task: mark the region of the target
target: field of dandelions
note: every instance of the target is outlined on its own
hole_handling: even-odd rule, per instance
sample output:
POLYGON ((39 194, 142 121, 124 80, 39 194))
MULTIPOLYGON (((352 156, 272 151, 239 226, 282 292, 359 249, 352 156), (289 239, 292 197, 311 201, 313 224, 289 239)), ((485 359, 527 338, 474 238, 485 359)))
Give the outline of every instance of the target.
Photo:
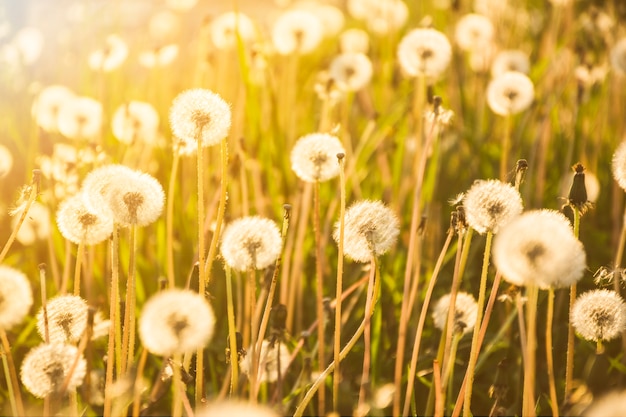
POLYGON ((626 416, 625 206, 626 174, 626 5, 623 1, 559 0, 352 0, 340 1, 148 0, 0 2, 0 416, 282 416, 545 415, 626 416))

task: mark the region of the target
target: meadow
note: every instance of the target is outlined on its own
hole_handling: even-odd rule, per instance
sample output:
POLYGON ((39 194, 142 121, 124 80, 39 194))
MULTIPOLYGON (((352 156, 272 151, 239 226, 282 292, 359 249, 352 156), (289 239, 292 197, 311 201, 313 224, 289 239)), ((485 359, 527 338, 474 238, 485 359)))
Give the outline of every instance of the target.
POLYGON ((626 415, 626 318, 624 252, 626 240, 626 3, 619 0, 344 0, 234 0, 33 0, 0 4, 0 415, 25 416, 319 416, 626 415))

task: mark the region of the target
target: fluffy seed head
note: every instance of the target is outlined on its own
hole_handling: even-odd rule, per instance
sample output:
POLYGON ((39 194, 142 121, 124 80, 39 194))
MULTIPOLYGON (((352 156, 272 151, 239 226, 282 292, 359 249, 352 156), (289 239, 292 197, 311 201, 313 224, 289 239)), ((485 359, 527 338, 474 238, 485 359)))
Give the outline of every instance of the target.
POLYGON ((589 291, 579 296, 572 307, 571 318, 571 322, 578 334, 587 340, 594 341, 614 339, 622 333, 626 328, 626 303, 618 294, 613 291, 603 289, 589 291))
POLYGON ((325 4, 315 1, 306 0, 304 1, 298 2, 294 5, 297 10, 304 10, 313 13, 319 20, 322 26, 323 36, 329 38, 335 38, 345 25, 345 18, 343 12, 338 8, 329 4, 325 4))
POLYGON ((273 410, 263 405, 240 401, 241 400, 230 400, 221 402, 211 403, 205 408, 196 413, 196 417, 276 417, 280 416, 273 410))
POLYGON ((119 35, 111 34, 105 40, 103 48, 95 50, 89 55, 88 62, 90 68, 94 70, 107 72, 112 71, 120 67, 125 61, 128 54, 128 47, 126 43, 119 35))
MULTIPOLYGON (((473 331, 477 316, 477 305, 476 301, 472 295, 464 292, 459 292, 456 296, 455 304, 454 327, 465 334, 473 331)), ((448 312, 450 308, 450 294, 446 294, 438 300, 434 307, 432 315, 435 326, 442 331, 445 328, 448 312)))
POLYGON ((72 90, 62 85, 51 85, 41 90, 34 101, 31 110, 32 115, 39 127, 48 132, 56 132, 58 129, 58 117, 60 108, 67 102, 70 101, 76 97, 72 90))
POLYGON ((364 20, 368 30, 373 33, 380 35, 384 35, 397 30, 404 26, 408 18, 409 11, 405 2, 401 0, 348 0, 347 5, 348 11, 352 17, 360 20, 364 20))
POLYGON ((525 74, 515 71, 508 71, 491 80, 487 88, 487 102, 492 111, 497 114, 504 116, 518 113, 528 108, 531 104, 534 98, 534 86, 532 81, 525 74))
POLYGON ((0 179, 7 175, 10 172, 13 165, 13 158, 12 154, 6 146, 0 145, 0 179))
POLYGON ((522 199, 518 191, 511 185, 498 180, 477 180, 464 195, 463 202, 463 206, 465 210, 466 218, 468 225, 482 235, 488 232, 497 233, 500 228, 517 216, 522 212, 523 206, 522 199))
POLYGON ((202 141, 202 146, 207 147, 217 144, 228 135, 231 124, 231 110, 229 105, 224 101, 220 95, 209 90, 197 88, 184 91, 175 98, 170 109, 169 119, 172 131, 175 137, 196 147, 198 139, 202 141))
POLYGON ((143 51, 139 53, 138 59, 140 64, 146 68, 163 67, 172 63, 177 57, 179 53, 179 46, 176 44, 169 44, 160 47, 143 51))
POLYGON ((281 253, 282 245, 281 233, 275 222, 269 219, 258 216, 248 216, 232 221, 225 229, 222 237, 221 248, 221 253, 227 265, 232 268, 239 271, 245 271, 253 269, 263 269, 273 264, 281 253))
POLYGON ((294 146, 291 153, 291 165, 293 170, 300 179, 307 182, 322 182, 333 178, 339 175, 339 165, 337 161, 337 153, 346 153, 340 141, 336 136, 324 133, 314 133, 303 136, 299 139, 294 146))
MULTIPOLYGON (((25 357, 21 367, 21 380, 28 391, 38 398, 44 398, 53 393, 60 393, 66 378, 72 367, 78 352, 77 348, 71 345, 57 344, 43 344, 32 349, 25 357)), ((68 385, 68 390, 72 391, 82 384, 84 378, 86 373, 86 362, 81 354, 77 365, 73 372, 68 385)))
POLYGON ((272 39, 274 46, 279 54, 284 55, 288 55, 293 53, 304 54, 311 52, 318 46, 323 37, 323 27, 321 22, 317 16, 310 11, 302 10, 290 10, 282 13, 275 22, 272 31, 272 39))
POLYGON ((405 74, 411 77, 415 77, 419 75, 435 78, 441 75, 447 68, 450 62, 452 50, 448 38, 442 33, 434 29, 427 29, 419 28, 411 31, 404 36, 398 45, 397 54, 398 60, 401 67, 405 74))
POLYGON ((102 122, 102 104, 98 101, 89 97, 74 97, 76 98, 64 101, 58 112, 58 116, 57 120, 59 133, 70 139, 95 139, 100 133, 102 122))
POLYGON ((520 50, 503 50, 496 54, 493 60, 491 68, 491 73, 494 78, 496 78, 506 72, 513 71, 519 72, 524 74, 528 74, 530 67, 529 55, 520 50))
MULTIPOLYGON (((379 256, 387 252, 395 243, 399 234, 399 220, 393 211, 380 201, 365 200, 353 204, 346 210, 345 217, 344 242, 344 251, 345 255, 357 262, 369 262, 373 256, 379 256)), ((336 222, 333 235, 334 241, 339 242, 339 222, 336 222)))
POLYGON ((474 50, 486 47, 492 42, 494 34, 494 26, 490 19, 485 16, 478 14, 471 13, 463 16, 457 23, 455 30, 455 41, 462 50, 467 51, 474 50))
POLYGON ((85 203, 85 196, 82 194, 77 194, 63 201, 60 205, 56 215, 57 225, 62 235, 71 242, 78 244, 82 242, 87 245, 95 245, 109 238, 113 230, 113 219, 109 216, 104 216, 100 213, 95 212, 89 209, 85 203))
POLYGON ((363 30, 355 28, 351 28, 344 31, 340 36, 340 48, 342 52, 346 52, 361 53, 366 54, 369 49, 369 33, 363 30))
MULTIPOLYGON (((257 381, 262 382, 275 382, 278 378, 278 369, 283 379, 290 364, 290 352, 284 343, 272 343, 267 340, 263 340, 260 352, 257 381)), ((249 374, 251 365, 251 355, 247 354, 240 364, 241 370, 244 374, 249 374)))
POLYGON ((254 40, 256 32, 254 23, 246 14, 235 12, 227 12, 218 16, 210 22, 210 33, 213 44, 219 49, 230 49, 236 47, 237 43, 237 32, 242 42, 245 44, 254 40))
POLYGON ((157 137, 157 131, 159 123, 159 116, 156 110, 151 104, 139 101, 130 101, 118 107, 113 116, 112 122, 112 130, 115 137, 121 142, 127 144, 131 144, 139 142, 149 144, 155 144, 157 137))
MULTIPOLYGON (((29 209, 28 214, 17 234, 16 238, 21 244, 26 246, 32 244, 36 241, 45 239, 49 236, 51 228, 50 223, 50 214, 48 208, 42 204, 37 202, 34 202, 29 209)), ((13 229, 16 227, 20 217, 16 214, 11 221, 13 229)))
POLYGON ((81 194, 84 198, 85 205, 90 212, 94 212, 106 217, 113 217, 111 210, 106 201, 106 196, 115 184, 123 182, 128 178, 134 174, 134 170, 123 165, 115 164, 109 164, 94 169, 88 173, 83 182, 81 188, 81 194))
MULTIPOLYGON (((87 303, 83 298, 73 295, 60 295, 49 300, 46 305, 48 324, 49 341, 54 344, 73 343, 79 341, 83 334, 87 326, 88 316, 88 307, 87 303)), ((40 308, 37 317, 37 329, 40 336, 45 340, 45 322, 43 308, 40 308)))
POLYGON ((619 40, 612 48, 610 52, 610 61, 613 68, 617 73, 622 75, 626 75, 626 37, 619 40))
POLYGON ((158 355, 167 356, 177 353, 181 354, 194 351, 207 345, 214 333, 215 321, 215 316, 211 307, 204 297, 192 291, 176 289, 169 289, 160 292, 149 299, 144 306, 139 319, 139 335, 143 346, 151 352, 158 355))
POLYGON ((614 178, 622 189, 626 190, 626 141, 622 141, 617 148, 613 156, 612 161, 612 173, 614 178))
POLYGON ((532 283, 543 289, 567 287, 576 282, 582 277, 586 267, 586 256, 583 245, 574 235, 570 224, 565 216, 555 210, 532 210, 520 215, 502 228, 494 240, 493 247, 493 262, 502 273, 505 280, 517 286, 522 286, 532 283))
POLYGON ((373 69, 370 59, 365 55, 361 53, 342 53, 334 58, 330 65, 329 70, 330 75, 339 85, 343 89, 347 91, 358 91, 367 85, 370 81, 372 77, 373 69))
POLYGON ((7 331, 16 325, 22 322, 29 311, 33 303, 32 292, 28 278, 21 271, 5 265, 0 265, 0 328, 7 331))
POLYGON ((626 415, 626 390, 615 391, 605 394, 594 400, 591 404, 583 413, 583 417, 621 417, 626 415))

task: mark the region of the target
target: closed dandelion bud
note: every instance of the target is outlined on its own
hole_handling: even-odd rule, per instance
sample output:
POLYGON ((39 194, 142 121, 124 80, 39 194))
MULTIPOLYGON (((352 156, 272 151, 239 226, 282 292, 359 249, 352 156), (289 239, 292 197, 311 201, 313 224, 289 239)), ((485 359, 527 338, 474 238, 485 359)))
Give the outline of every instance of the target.
POLYGON ((275 262, 282 250, 282 240, 280 230, 274 221, 258 216, 248 216, 233 221, 227 225, 223 233, 221 245, 221 253, 227 265, 233 269, 243 271, 267 268, 275 262))
MULTIPOLYGON (((58 344, 43 344, 34 348, 25 356, 21 368, 21 380, 28 391, 38 398, 44 398, 51 394, 60 394, 66 379, 76 359, 78 353, 78 349, 72 345, 58 344)), ((86 374, 86 362, 82 355, 72 373, 67 386, 68 391, 74 391, 77 387, 81 385, 86 374)))
POLYGON ((530 63, 528 54, 520 50, 503 50, 496 54, 491 65, 491 75, 495 78, 506 72, 513 71, 528 74, 530 69, 530 63))
POLYGON ((493 245, 493 261, 502 274, 504 279, 513 284, 519 286, 533 284, 543 289, 567 287, 575 283, 582 277, 586 267, 586 255, 582 244, 575 236, 567 218, 559 212, 552 210, 532 210, 521 215, 503 227, 495 237, 493 245))
POLYGON ((240 38, 244 45, 254 40, 256 33, 254 22, 248 16, 243 13, 237 12, 227 12, 218 16, 212 20, 209 28, 212 41, 215 46, 219 49, 228 49, 235 48, 237 44, 237 37, 240 38))
POLYGON ((282 13, 275 22, 271 32, 273 44, 277 52, 282 55, 297 54, 305 54, 311 52, 318 46, 324 35, 322 23, 316 15, 309 11, 303 10, 290 10, 282 13))
POLYGON ((504 116, 516 114, 528 108, 531 104, 534 98, 534 86, 532 81, 524 73, 513 71, 508 71, 491 80, 487 88, 487 102, 492 111, 497 114, 504 116))
POLYGON ((7 331, 23 321, 25 317, 28 313, 33 303, 32 292, 28 278, 21 271, 5 265, 0 265, 0 329, 7 331))
POLYGON ((568 198, 569 204, 573 205, 578 209, 584 212, 588 203, 588 199, 585 181, 585 175, 584 171, 585 169, 582 164, 578 163, 573 168, 575 172, 572 183, 569 193, 568 198))
POLYGON ((498 233, 499 229, 516 217, 523 211, 523 205, 521 197, 519 193, 514 187, 507 183, 497 180, 477 180, 464 195, 463 202, 467 224, 479 233, 484 234, 488 232, 494 233, 498 233))
POLYGON ((371 80, 373 71, 372 64, 369 58, 365 55, 361 53, 342 53, 334 58, 329 67, 329 74, 332 79, 337 82, 340 88, 347 91, 358 91, 367 85, 371 80))
POLYGON ((623 76, 626 75, 626 36, 617 41, 615 45, 611 48, 610 55, 610 61, 613 68, 617 73, 623 76))
POLYGON ((238 400, 229 400, 227 401, 217 402, 209 404, 206 408, 198 410, 195 415, 198 417, 277 417, 280 415, 270 408, 264 405, 251 403, 238 400))
POLYGON ((81 194, 77 194, 63 201, 60 205, 56 215, 57 225, 63 237, 76 244, 83 243, 87 245, 95 245, 109 238, 113 231, 113 219, 101 213, 97 213, 89 209, 85 203, 85 196, 81 194))
POLYGON ((205 347, 213 336, 215 324, 215 316, 211 307, 204 297, 190 290, 168 289, 158 293, 148 300, 141 311, 139 321, 139 336, 144 347, 152 353, 163 356, 187 353, 205 347))
POLYGON ((169 118, 172 131, 175 137, 193 146, 200 140, 205 148, 217 144, 228 135, 231 124, 231 113, 230 106, 224 101, 220 95, 209 90, 197 88, 184 91, 175 98, 170 109, 169 118))
MULTIPOLYGON (((290 364, 290 353, 287 347, 282 343, 272 343, 267 340, 263 340, 259 356, 257 382, 273 382, 278 380, 279 370, 282 379, 284 377, 290 364)), ((241 371, 249 375, 252 357, 249 353, 240 363, 241 371)))
MULTIPOLYGON (((52 344, 74 343, 80 340, 87 326, 88 318, 88 307, 87 303, 83 298, 73 295, 62 295, 53 298, 48 301, 46 305, 49 342, 52 344)), ((43 308, 41 308, 37 315, 37 329, 40 336, 45 340, 45 329, 46 325, 43 308)))
POLYGON ((461 49, 465 51, 478 50, 486 47, 492 42, 494 33, 494 26, 490 19, 485 16, 478 14, 471 13, 465 15, 457 22, 455 30, 455 40, 459 47, 461 49))
MULTIPOLYGON (((459 292, 456 296, 455 305, 454 328, 464 334, 473 331, 477 316, 477 303, 472 295, 464 292, 459 292)), ((432 315, 435 327, 443 331, 446 325, 448 313, 450 308, 450 294, 446 294, 438 300, 434 307, 432 315)))
MULTIPOLYGON (((380 256, 387 252, 395 243, 399 234, 399 220, 393 211, 380 201, 365 200, 353 204, 346 210, 344 228, 344 252, 346 256, 357 262, 369 262, 373 256, 380 256)), ((335 241, 339 242, 339 222, 336 222, 333 234, 335 241)))
POLYGON ((570 320, 577 333, 585 339, 591 341, 596 341, 611 340, 619 336, 626 328, 626 304, 622 298, 616 293, 609 290, 601 289, 586 292, 578 297, 572 307, 571 316, 570 320))
POLYGON ((404 36, 398 45, 397 54, 399 63, 404 73, 410 77, 423 76, 435 78, 441 75, 447 68, 450 62, 452 51, 448 38, 442 33, 434 29, 414 29, 404 36))
POLYGON ((300 179, 307 182, 322 182, 333 178, 339 175, 339 166, 336 155, 345 151, 340 141, 336 136, 324 133, 313 133, 304 136, 298 139, 291 152, 291 165, 293 170, 300 179))
POLYGON ((121 142, 127 144, 131 144, 139 142, 154 145, 157 138, 157 131, 159 123, 159 116, 155 108, 149 103, 138 101, 130 101, 120 106, 115 112, 111 123, 114 136, 121 142))
POLYGON ((617 148, 613 156, 612 161, 612 173, 614 178, 622 189, 626 190, 626 141, 622 141, 617 148))

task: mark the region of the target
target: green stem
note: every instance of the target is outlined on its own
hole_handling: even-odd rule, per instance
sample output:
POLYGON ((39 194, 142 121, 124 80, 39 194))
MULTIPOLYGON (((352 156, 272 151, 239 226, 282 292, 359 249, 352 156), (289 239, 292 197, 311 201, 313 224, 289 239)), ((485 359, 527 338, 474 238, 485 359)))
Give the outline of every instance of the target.
POLYGON ((546 318, 546 330, 545 334, 546 344, 546 361, 548 377, 550 397, 550 404, 553 417, 559 417, 558 402, 555 381, 553 357, 553 341, 552 334, 554 310, 554 290, 551 286, 548 290, 548 300, 546 318))
POLYGON ((115 362, 118 366, 117 375, 121 375, 121 367, 120 369, 121 357, 116 353, 115 345, 120 346, 119 341, 119 332, 115 332, 118 327, 119 319, 118 309, 119 305, 119 283, 118 252, 119 240, 118 227, 114 226, 110 247, 111 265, 112 273, 111 273, 110 296, 110 312, 109 317, 111 324, 109 328, 106 371, 105 378, 104 403, 104 408, 103 413, 104 417, 110 417, 112 408, 111 388, 113 384, 113 371, 115 362))
POLYGON ((75 268, 74 277, 74 295, 80 296, 80 290, 81 270, 82 260, 84 256, 84 249, 85 245, 82 240, 78 245, 77 251, 75 268))
MULTIPOLYGON (((314 224, 315 246, 315 261, 316 283, 316 311, 318 319, 317 333, 318 339, 318 371, 323 372, 325 365, 325 316, 323 302, 323 294, 324 286, 323 282, 322 265, 321 231, 320 228, 320 184, 317 180, 313 185, 313 210, 314 224)), ((318 392, 318 412, 325 415, 325 390, 323 389, 318 392)))
POLYGON ((536 416, 535 403, 535 387, 536 365, 536 352, 537 344, 536 335, 537 325, 536 321, 537 317, 538 289, 536 285, 532 284, 528 284, 526 288, 527 296, 527 309, 526 313, 527 327, 526 360, 524 368, 523 400, 522 405, 522 415, 532 417, 536 416))
POLYGON ((175 288, 175 278, 173 244, 174 201, 174 193, 180 158, 180 154, 177 150, 174 155, 170 177, 168 185, 166 215, 166 236, 167 270, 168 288, 175 288))
POLYGON ((226 280, 227 302, 227 314, 229 337, 230 360, 231 370, 231 385, 230 392, 231 396, 237 391, 238 383, 238 350, 236 336, 236 329, 234 309, 232 283, 232 275, 230 267, 225 264, 224 265, 226 280))
MULTIPOLYGON (((566 363, 565 388, 565 399, 567 399, 573 387, 574 358, 575 340, 575 334, 571 319, 568 322, 568 331, 567 344, 566 363)), ((580 220, 580 212, 576 207, 572 205, 574 216, 574 221, 573 225, 574 235, 578 238, 579 236, 580 220)), ((570 286, 569 307, 569 317, 571 318, 572 307, 576 300, 577 287, 576 282, 570 286)))

